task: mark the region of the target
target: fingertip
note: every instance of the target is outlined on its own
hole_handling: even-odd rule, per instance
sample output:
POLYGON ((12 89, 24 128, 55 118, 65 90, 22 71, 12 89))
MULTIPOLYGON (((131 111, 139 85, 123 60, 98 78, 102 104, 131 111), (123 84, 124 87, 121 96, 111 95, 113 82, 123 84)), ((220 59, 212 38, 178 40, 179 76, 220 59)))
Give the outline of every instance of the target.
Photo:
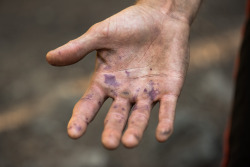
POLYGON ((49 51, 46 55, 46 59, 48 63, 54 66, 64 66, 73 64, 79 61, 79 60, 83 57, 79 56, 80 52, 81 51, 77 50, 76 42, 71 41, 53 50, 49 51))
POLYGON ((120 142, 119 139, 116 139, 118 138, 112 135, 111 134, 107 136, 105 133, 103 133, 102 138, 102 142, 103 146, 107 149, 112 150, 116 149, 119 145, 120 142))
POLYGON ((69 65, 75 63, 75 61, 71 61, 74 59, 66 56, 65 55, 65 51, 61 50, 61 47, 60 47, 56 49, 48 52, 46 56, 46 59, 49 64, 55 66, 62 66, 69 65))
POLYGON ((73 139, 77 139, 81 137, 82 136, 78 134, 80 133, 76 132, 78 131, 73 129, 72 130, 68 130, 68 136, 73 139))
POLYGON ((119 142, 117 140, 113 138, 104 138, 103 140, 102 138, 102 143, 105 148, 109 150, 113 150, 117 149, 118 145, 119 147, 119 142))
POLYGON ((86 130, 86 126, 82 125, 83 124, 75 123, 76 122, 72 123, 70 122, 68 125, 67 130, 69 137, 73 139, 77 139, 81 137, 85 132, 86 130))
POLYGON ((46 60, 49 64, 54 65, 56 64, 54 64, 53 55, 53 51, 49 51, 46 55, 46 60))
POLYGON ((166 141, 171 135, 172 134, 172 130, 170 129, 157 128, 156 133, 156 138, 160 143, 161 141, 161 143, 166 141))
POLYGON ((129 134, 127 135, 125 134, 122 139, 122 141, 123 145, 127 148, 132 148, 136 147, 139 143, 139 137, 133 134, 129 134))

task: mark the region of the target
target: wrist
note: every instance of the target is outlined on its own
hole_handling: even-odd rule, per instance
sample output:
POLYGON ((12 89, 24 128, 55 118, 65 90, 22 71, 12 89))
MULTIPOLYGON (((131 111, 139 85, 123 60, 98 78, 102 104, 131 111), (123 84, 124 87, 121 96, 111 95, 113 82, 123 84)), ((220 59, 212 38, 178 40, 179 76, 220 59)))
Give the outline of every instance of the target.
POLYGON ((155 9, 159 11, 168 16, 180 21, 188 23, 190 25, 191 25, 197 13, 199 8, 202 1, 202 0, 159 0, 138 0, 137 3, 139 5, 147 6, 155 9))

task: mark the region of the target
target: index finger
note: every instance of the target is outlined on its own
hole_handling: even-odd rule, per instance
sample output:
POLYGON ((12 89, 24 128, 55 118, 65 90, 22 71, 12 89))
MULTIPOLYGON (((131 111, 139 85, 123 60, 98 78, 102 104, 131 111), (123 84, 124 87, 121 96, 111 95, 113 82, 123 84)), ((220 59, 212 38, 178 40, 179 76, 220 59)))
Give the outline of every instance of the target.
POLYGON ((106 98, 104 93, 99 87, 95 86, 91 86, 86 92, 82 98, 78 101, 73 110, 73 113, 68 125, 68 133, 71 138, 78 138, 82 135, 83 135, 86 130, 87 126, 93 119, 105 100, 106 98))

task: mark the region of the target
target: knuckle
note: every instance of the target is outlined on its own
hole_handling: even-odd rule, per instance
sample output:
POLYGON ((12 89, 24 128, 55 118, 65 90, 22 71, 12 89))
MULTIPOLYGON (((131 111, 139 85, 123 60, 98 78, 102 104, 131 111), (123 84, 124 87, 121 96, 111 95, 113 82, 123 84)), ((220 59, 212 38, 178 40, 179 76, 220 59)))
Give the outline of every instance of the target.
POLYGON ((145 113, 141 112, 136 112, 138 113, 134 113, 131 118, 131 121, 138 121, 142 122, 143 120, 143 122, 148 121, 149 117, 149 115, 145 113))
POLYGON ((162 98, 163 100, 168 101, 176 102, 179 97, 179 94, 175 94, 173 93, 171 94, 165 94, 162 98))
POLYGON ((67 43, 69 47, 75 47, 76 45, 76 40, 71 40, 67 43))
POLYGON ((160 118, 160 123, 165 127, 173 127, 173 120, 169 118, 162 118, 161 120, 160 118))
POLYGON ((111 113, 110 116, 110 118, 116 121, 116 122, 120 122, 125 120, 125 116, 123 114, 117 113, 111 113))
POLYGON ((101 38, 107 38, 109 35, 109 24, 108 24, 105 22, 100 22, 98 23, 97 23, 90 27, 92 28, 89 29, 89 33, 94 34, 96 37, 96 35, 101 38))

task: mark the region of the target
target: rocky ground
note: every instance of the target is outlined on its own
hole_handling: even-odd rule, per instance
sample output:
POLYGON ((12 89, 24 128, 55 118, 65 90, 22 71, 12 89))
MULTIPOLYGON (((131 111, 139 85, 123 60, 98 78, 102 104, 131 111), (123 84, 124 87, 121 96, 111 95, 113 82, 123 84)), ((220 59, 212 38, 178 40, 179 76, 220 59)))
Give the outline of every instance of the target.
POLYGON ((233 82, 232 78, 233 62, 238 51, 240 43, 242 25, 244 21, 245 1, 231 0, 214 0, 204 1, 199 15, 193 25, 191 33, 191 62, 186 81, 177 108, 174 134, 166 143, 158 143, 154 136, 157 120, 158 104, 154 107, 148 128, 145 133, 142 143, 136 149, 126 149, 121 145, 116 151, 109 151, 104 149, 101 144, 100 139, 103 126, 103 120, 112 101, 108 100, 102 108, 94 121, 90 125, 86 134, 78 140, 69 139, 66 133, 67 122, 71 115, 72 109, 76 101, 80 98, 87 86, 94 66, 95 53, 91 53, 86 59, 72 66, 58 68, 49 66, 45 60, 46 52, 82 34, 93 24, 104 19, 109 16, 134 3, 134 0, 70 0, 31 0, 17 1, 0 0, 0 167, 7 167, 90 167, 149 167, 153 166, 162 167, 214 167, 219 165, 222 155, 223 132, 229 117, 233 92, 233 82))

